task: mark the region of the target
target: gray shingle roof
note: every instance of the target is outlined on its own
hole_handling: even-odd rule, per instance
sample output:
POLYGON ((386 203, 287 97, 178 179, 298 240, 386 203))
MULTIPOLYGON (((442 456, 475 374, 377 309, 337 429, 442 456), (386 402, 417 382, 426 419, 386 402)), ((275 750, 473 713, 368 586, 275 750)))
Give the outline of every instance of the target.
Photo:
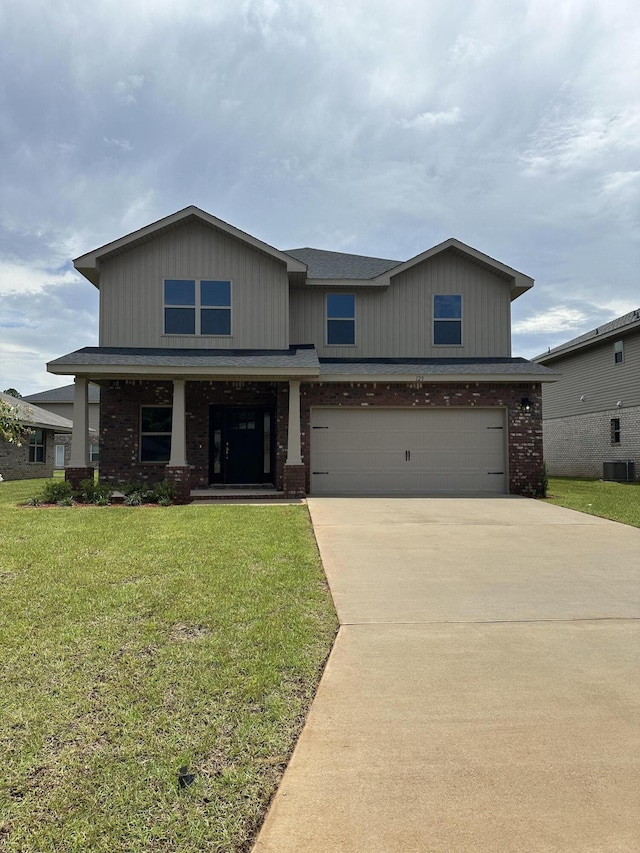
POLYGON ((26 425, 41 428, 55 429, 58 432, 71 432, 73 425, 71 421, 65 418, 20 399, 18 399, 6 394, 0 393, 0 399, 12 406, 17 407, 20 422, 26 425))
MULTIPOLYGON (((73 403, 74 397, 74 384, 51 389, 26 396, 23 399, 29 402, 38 403, 73 403)), ((89 403, 99 403, 100 399, 100 391, 99 386, 91 383, 88 386, 89 403)))
POLYGON ((87 347, 63 356, 49 363, 51 365, 63 365, 68 364, 88 366, 94 365, 119 366, 127 365, 169 367, 265 367, 282 368, 318 367, 317 355, 314 346, 304 347, 300 346, 282 350, 187 349, 161 348, 87 347))
POLYGON ((372 279, 399 265, 400 261, 323 250, 305 247, 287 250, 287 254, 308 265, 307 277, 313 279, 372 279))
POLYGON ((501 375, 524 375, 541 378, 556 375, 554 371, 520 358, 454 358, 408 359, 404 358, 392 359, 355 359, 347 360, 322 358, 320 362, 320 375, 336 374, 408 375, 449 375, 456 376, 472 374, 501 375))
POLYGON ((542 361, 583 346, 591 342, 595 343, 600 339, 605 336, 616 331, 625 329, 625 327, 635 327, 640 326, 640 308, 619 317, 553 348, 548 351, 535 357, 534 361, 542 361))

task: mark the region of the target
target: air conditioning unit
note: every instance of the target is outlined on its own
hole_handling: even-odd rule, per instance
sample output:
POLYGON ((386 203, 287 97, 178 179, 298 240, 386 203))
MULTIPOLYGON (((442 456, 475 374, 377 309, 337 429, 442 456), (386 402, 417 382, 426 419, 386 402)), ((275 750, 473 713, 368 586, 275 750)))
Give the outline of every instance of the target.
POLYGON ((630 482, 635 481, 635 463, 631 460, 616 460, 603 463, 603 480, 607 481, 624 482, 630 482))

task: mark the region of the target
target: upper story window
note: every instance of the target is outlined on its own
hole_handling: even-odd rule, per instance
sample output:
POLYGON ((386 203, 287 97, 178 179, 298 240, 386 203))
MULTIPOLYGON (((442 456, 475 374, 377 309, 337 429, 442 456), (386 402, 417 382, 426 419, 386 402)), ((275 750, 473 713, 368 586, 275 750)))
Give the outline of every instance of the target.
POLYGON ((227 336, 231 335, 231 282, 227 280, 197 280, 165 279, 164 284, 164 334, 227 336))
POLYGON ((328 345, 355 345, 355 294, 327 294, 326 301, 326 315, 327 319, 326 336, 328 345))
POLYGON ((34 429, 30 435, 29 440, 29 463, 45 463, 45 433, 43 429, 34 429))
POLYGON ((624 348, 623 341, 619 340, 614 343, 614 361, 616 364, 624 362, 624 348))
POLYGON ((438 346, 461 345, 462 341, 462 295, 434 295, 433 310, 433 345, 438 346))

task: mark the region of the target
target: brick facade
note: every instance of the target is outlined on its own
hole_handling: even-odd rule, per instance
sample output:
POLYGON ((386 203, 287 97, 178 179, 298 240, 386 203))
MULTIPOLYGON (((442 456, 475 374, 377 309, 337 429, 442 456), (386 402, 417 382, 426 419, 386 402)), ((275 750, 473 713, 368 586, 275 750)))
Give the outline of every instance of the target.
POLYGON ((20 447, 0 439, 0 473, 4 480, 10 480, 44 478, 49 478, 53 476, 54 464, 54 434, 52 430, 45 430, 45 454, 44 463, 35 463, 29 462, 29 443, 28 436, 20 447))
MULTIPOLYGON (((292 494, 308 493, 310 486, 310 411, 312 406, 483 407, 499 406, 507 410, 508 439, 509 491, 513 494, 531 494, 541 489, 543 465, 540 385, 536 383, 513 384, 503 383, 414 383, 406 384, 386 382, 356 383, 301 382, 301 437, 304 466, 288 466, 285 480, 288 421, 288 382, 248 381, 237 382, 189 381, 186 385, 186 433, 187 459, 191 469, 190 487, 209 486, 209 406, 216 405, 271 406, 275 409, 276 439, 275 486, 292 494), (522 412, 521 400, 527 396, 533 405, 532 412, 522 412)), ((139 414, 141 405, 172 405, 172 383, 140 380, 114 382, 101 390, 101 479, 114 483, 138 480, 154 483, 165 479, 166 463, 139 463, 139 414)))
POLYGON ((635 462, 636 479, 640 479, 640 407, 615 408, 600 412, 545 420, 543 426, 545 457, 549 474, 555 476, 598 478, 603 477, 603 462, 620 460, 635 462), (620 419, 620 444, 611 444, 611 419, 620 419))
MULTIPOLYGON (((113 382, 101 392, 101 421, 100 478, 106 482, 121 483, 132 481, 160 482, 165 479, 166 463, 143 463, 139 462, 140 407, 147 405, 172 405, 172 383, 141 380, 113 382)), ((275 411, 276 433, 275 484, 279 490, 283 485, 283 468, 286 457, 286 439, 288 423, 288 385, 282 383, 243 381, 234 382, 190 381, 186 383, 186 456, 191 469, 191 488, 201 488, 209 485, 209 409, 210 405, 271 406, 275 411)))

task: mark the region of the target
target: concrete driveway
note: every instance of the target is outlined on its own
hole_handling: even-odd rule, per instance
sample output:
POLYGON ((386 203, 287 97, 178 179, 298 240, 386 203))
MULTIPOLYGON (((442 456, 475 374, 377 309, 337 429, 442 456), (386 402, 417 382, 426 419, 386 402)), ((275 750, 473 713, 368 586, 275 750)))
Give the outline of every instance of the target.
POLYGON ((309 499, 313 525, 342 626, 306 725, 255 847, 256 853, 322 853, 460 851, 636 851, 640 849, 640 530, 525 499, 309 499))

